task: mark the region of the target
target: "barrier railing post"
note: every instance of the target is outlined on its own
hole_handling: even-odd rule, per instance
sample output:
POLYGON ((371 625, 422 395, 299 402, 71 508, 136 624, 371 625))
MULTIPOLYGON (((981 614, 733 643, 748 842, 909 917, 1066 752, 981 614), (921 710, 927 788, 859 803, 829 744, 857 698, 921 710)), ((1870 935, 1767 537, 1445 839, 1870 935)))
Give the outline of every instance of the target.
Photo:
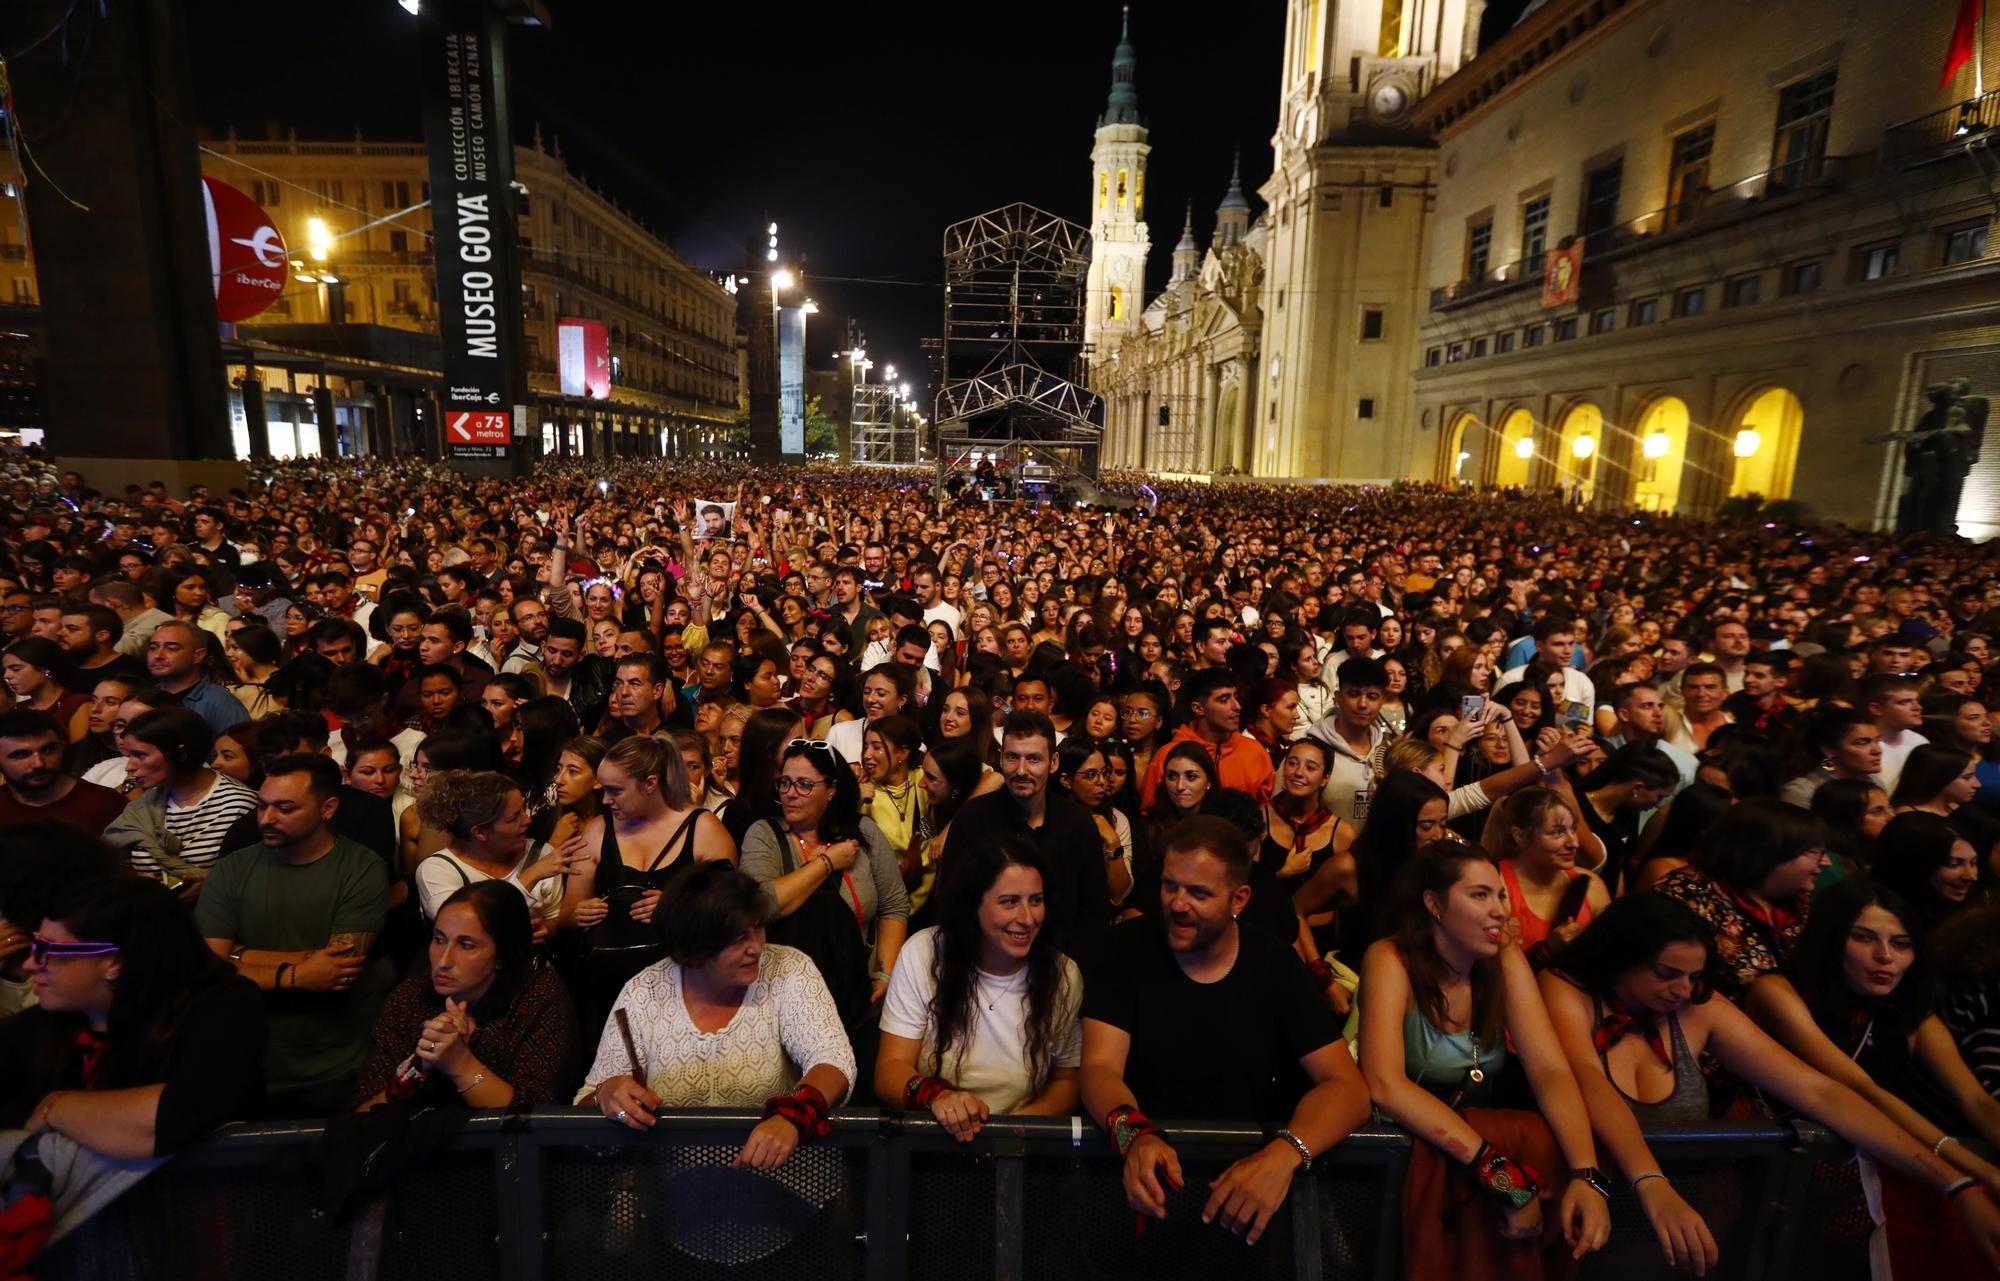
POLYGON ((907 1215, 910 1189, 908 1141, 892 1125, 884 1124, 881 1136, 866 1149, 868 1161, 863 1270, 867 1281, 905 1281, 909 1247, 907 1215))
POLYGON ((1319 1281, 1323 1274, 1323 1247, 1319 1189, 1319 1178, 1306 1174, 1293 1179, 1287 1199, 1292 1221, 1294 1262, 1293 1275, 1298 1281, 1319 1281))
POLYGON ((995 1281, 1025 1281, 1025 1144, 1018 1138, 1001 1138, 994 1141, 994 1197, 995 1281))
POLYGON ((1408 1144, 1400 1144, 1393 1148, 1383 1167, 1383 1203, 1375 1245, 1374 1281, 1393 1281, 1400 1273, 1402 1186, 1409 1161, 1410 1149, 1408 1144))
POLYGON ((548 1252, 541 1180, 541 1150, 536 1134, 523 1128, 503 1134, 493 1146, 497 1246, 500 1281, 542 1281, 548 1252))
POLYGON ((1801 1224, 1806 1215, 1813 1172, 1818 1159, 1810 1138, 1800 1133, 1798 1141, 1773 1160, 1774 1168, 1769 1176, 1763 1213, 1766 1221, 1759 1225, 1744 1274, 1746 1281, 1786 1281, 1790 1277, 1801 1224))

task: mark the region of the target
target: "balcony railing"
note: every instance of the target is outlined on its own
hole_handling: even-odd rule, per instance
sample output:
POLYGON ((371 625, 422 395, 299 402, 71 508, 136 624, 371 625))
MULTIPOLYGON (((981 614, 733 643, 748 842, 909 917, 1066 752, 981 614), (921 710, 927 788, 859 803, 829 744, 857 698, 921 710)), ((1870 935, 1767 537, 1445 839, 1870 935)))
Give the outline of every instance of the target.
MULTIPOLYGON (((1412 1140, 1398 1129, 1364 1129, 1313 1162, 1256 1246, 1199 1220, 1210 1182, 1233 1160, 1267 1144, 1268 1131, 1230 1123, 1166 1123, 1186 1176, 1164 1219, 1136 1231, 1115 1152, 1094 1127, 1064 1118, 998 1118, 971 1144, 957 1144, 932 1121, 858 1112, 838 1115, 828 1139, 800 1150, 774 1175, 727 1168, 758 1115, 715 1111, 665 1113, 645 1136, 611 1125, 593 1110, 551 1109, 520 1115, 478 1113, 446 1148, 389 1177, 385 1191, 336 1219, 319 1203, 318 1125, 237 1127, 155 1173, 53 1248, 35 1269, 44 1281, 340 1280, 353 1277, 490 1277, 505 1281, 682 1277, 894 1281, 962 1278, 1344 1279, 1384 1281, 1400 1275, 1400 1188, 1412 1140)), ((1720 1245, 1719 1281, 1866 1277, 1866 1222, 1847 1149, 1822 1130, 1768 1125, 1677 1126, 1648 1133, 1649 1144, 1678 1192, 1703 1216, 1720 1245)), ((1676 1281, 1629 1186, 1613 1188, 1611 1242, 1583 1263, 1583 1281, 1676 1281)))
POLYGON ((1882 150, 1883 164, 1900 168, 1909 168, 1941 160, 1978 140, 2000 125, 2000 88, 1893 126, 1885 131, 1882 150))
MULTIPOLYGON (((1853 158, 1841 156, 1809 157, 1752 175, 1729 185, 1704 189, 1692 197, 1587 235, 1585 268, 1648 246, 1726 228, 1846 186, 1858 170, 1853 158)), ((1505 264, 1431 291, 1430 310, 1446 310, 1526 286, 1539 286, 1547 253, 1505 264)))

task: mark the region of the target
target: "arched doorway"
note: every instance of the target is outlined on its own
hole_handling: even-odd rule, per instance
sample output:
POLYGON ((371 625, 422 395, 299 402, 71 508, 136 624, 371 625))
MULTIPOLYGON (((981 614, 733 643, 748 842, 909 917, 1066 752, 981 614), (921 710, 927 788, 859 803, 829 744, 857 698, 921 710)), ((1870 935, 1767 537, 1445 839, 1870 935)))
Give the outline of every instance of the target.
POLYGON ((1785 388, 1773 387, 1757 395, 1739 416, 1729 437, 1734 463, 1728 495, 1757 494, 1768 500, 1789 498, 1803 418, 1802 407, 1797 397, 1785 388))
POLYGON ((1579 503, 1588 502, 1592 496, 1599 453, 1602 445, 1603 425, 1602 413, 1593 403, 1581 402, 1569 407, 1562 419, 1555 459, 1558 480, 1565 492, 1576 496, 1579 503))
POLYGON ((1440 480, 1449 485, 1477 484, 1480 473, 1480 459, 1475 455, 1479 445, 1476 416, 1469 412, 1462 412, 1454 418, 1446 436, 1446 449, 1441 461, 1440 480))
POLYGON ((1535 455, 1533 418, 1525 408, 1515 408, 1504 417, 1498 430, 1498 455, 1495 461, 1494 484, 1503 487, 1525 487, 1529 482, 1535 455))
POLYGON ((1637 455, 1634 465, 1634 506, 1642 511, 1673 512, 1678 501, 1687 448, 1690 418, 1686 403, 1675 396, 1663 396, 1648 405, 1637 429, 1637 455))

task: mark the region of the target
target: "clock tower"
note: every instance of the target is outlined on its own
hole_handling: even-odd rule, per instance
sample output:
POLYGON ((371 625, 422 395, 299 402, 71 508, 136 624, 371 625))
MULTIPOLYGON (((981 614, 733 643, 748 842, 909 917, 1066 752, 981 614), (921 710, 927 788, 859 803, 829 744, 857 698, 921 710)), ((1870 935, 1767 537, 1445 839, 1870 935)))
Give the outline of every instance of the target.
POLYGON ((1144 220, 1148 134, 1138 110, 1135 80, 1136 58, 1129 36, 1129 5, 1121 21, 1121 34, 1112 59, 1112 81, 1105 112, 1100 116, 1091 153, 1091 214, 1092 256, 1088 271, 1085 338, 1093 362, 1108 359, 1119 340, 1135 326, 1144 307, 1145 269, 1150 234, 1144 220))
POLYGON ((1278 127, 1272 138, 1274 172, 1258 193, 1266 200, 1268 235, 1262 302, 1265 327, 1249 470, 1258 475, 1322 477, 1358 481, 1390 480, 1408 473, 1419 442, 1409 371, 1416 367, 1426 222, 1436 185, 1437 152, 1433 141, 1407 119, 1417 100, 1474 56, 1484 0, 1288 0, 1278 127))

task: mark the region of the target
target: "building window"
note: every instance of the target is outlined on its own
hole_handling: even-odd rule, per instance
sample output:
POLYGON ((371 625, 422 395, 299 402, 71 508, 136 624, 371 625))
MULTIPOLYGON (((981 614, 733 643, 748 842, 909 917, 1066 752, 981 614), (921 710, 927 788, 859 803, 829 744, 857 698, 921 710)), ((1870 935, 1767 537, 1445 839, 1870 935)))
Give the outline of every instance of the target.
POLYGON ((1802 295, 1817 292, 1823 283, 1823 261, 1816 259, 1791 263, 1786 270, 1786 292, 1790 295, 1802 295))
POLYGON ((1617 211, 1622 183, 1622 158, 1586 174, 1584 205, 1581 226, 1584 236, 1600 235, 1609 232, 1617 223, 1617 211))
POLYGON ((1461 363, 1466 357, 1466 345, 1462 342, 1453 342, 1447 347, 1446 363, 1461 363))
POLYGON ((1361 419, 1373 419, 1375 415, 1375 402, 1373 398, 1363 397, 1358 400, 1357 417, 1361 419))
POLYGON ((1859 275, 1862 280, 1873 280, 1882 279, 1895 274, 1899 263, 1900 249, 1899 242, 1892 241, 1858 249, 1859 265, 1859 275))
POLYGON ((1110 292, 1110 305, 1109 318, 1115 320, 1122 318, 1122 289, 1117 286, 1112 286, 1110 292))
POLYGON ((1472 358, 1480 358, 1486 356, 1488 352, 1488 339, 1484 337, 1473 339, 1471 354, 1472 358))
POLYGON ((1631 305, 1628 325, 1635 327, 1657 323, 1659 316, 1659 299, 1655 296, 1634 301, 1631 305))
POLYGON ((1382 339, 1384 335, 1384 309, 1375 307, 1368 307, 1363 310, 1361 329, 1361 337, 1364 341, 1382 339))
POLYGON ((1705 311, 1706 293, 1706 286, 1695 286, 1680 291, 1675 295, 1674 316, 1683 318, 1699 315, 1705 311))
POLYGON ((1573 340, 1577 336, 1578 330, 1578 322, 1576 317, 1572 316, 1557 320, 1554 325, 1554 333, 1555 341, 1560 342, 1573 340))
POLYGON ((1755 273, 1735 277, 1727 281, 1725 286, 1724 307, 1736 307, 1754 304, 1760 300, 1761 292, 1761 275, 1755 273))
POLYGON ((32 304, 33 300, 30 281, 24 277, 15 277, 12 283, 15 304, 27 305, 32 304))
POLYGON ((1983 222, 1976 224, 1952 229, 1945 231, 1944 264, 1949 265, 1973 261, 1986 256, 1988 225, 1983 222))
POLYGON ((1395 58, 1403 56, 1402 28, 1403 24, 1403 0, 1386 0, 1382 6, 1380 22, 1378 28, 1378 57, 1395 58))
POLYGON ((1442 348, 1434 346, 1427 349, 1425 360, 1425 367, 1438 367, 1442 361, 1442 348))
POLYGON ((1544 344, 1546 337, 1546 326, 1536 324, 1525 328, 1523 332, 1523 347, 1528 348, 1536 348, 1544 344))
POLYGON ((1666 227, 1671 228, 1687 223, 1698 214, 1706 192, 1714 139, 1714 123, 1710 121, 1684 131, 1673 138, 1671 146, 1666 227))
POLYGON ((1117 207, 1121 209, 1125 208, 1127 204, 1127 196, 1128 174, 1126 169, 1120 168, 1118 172, 1116 193, 1117 197, 1117 207))
POLYGON ((401 230, 392 230, 389 234, 389 245, 392 252, 405 254, 408 250, 408 233, 401 230))
POLYGON ((1467 228, 1465 279, 1475 280, 1484 276, 1490 264, 1492 225, 1490 219, 1467 228))
POLYGON ((1100 170, 1099 177, 1098 208, 1102 209, 1106 206, 1108 191, 1108 173, 1100 170))
POLYGON ((1382 185, 1378 192, 1378 207, 1386 209, 1394 207, 1394 188, 1389 185, 1382 185))
POLYGON ((1779 190, 1796 187, 1817 180, 1823 167, 1835 87, 1836 69, 1826 70, 1780 89, 1769 187, 1779 190))
POLYGON ((1522 207, 1522 260, 1529 272, 1537 276, 1542 272, 1544 256, 1547 247, 1550 201, 1546 194, 1526 202, 1522 207))
POLYGON ((1506 354, 1514 351, 1516 344, 1516 335, 1514 331, 1510 330, 1496 334, 1494 341, 1494 349, 1496 354, 1506 354))
POLYGON ((1143 165, 1135 171, 1134 204, 1135 211, 1143 209, 1145 171, 1143 165))
POLYGON ((1276 306, 1276 310, 1284 310, 1286 299, 1286 289, 1281 287, 1278 292, 1276 306))
POLYGON ((1607 307, 1592 312, 1590 320, 1589 331, 1592 335, 1611 333, 1615 328, 1615 308, 1607 307))

